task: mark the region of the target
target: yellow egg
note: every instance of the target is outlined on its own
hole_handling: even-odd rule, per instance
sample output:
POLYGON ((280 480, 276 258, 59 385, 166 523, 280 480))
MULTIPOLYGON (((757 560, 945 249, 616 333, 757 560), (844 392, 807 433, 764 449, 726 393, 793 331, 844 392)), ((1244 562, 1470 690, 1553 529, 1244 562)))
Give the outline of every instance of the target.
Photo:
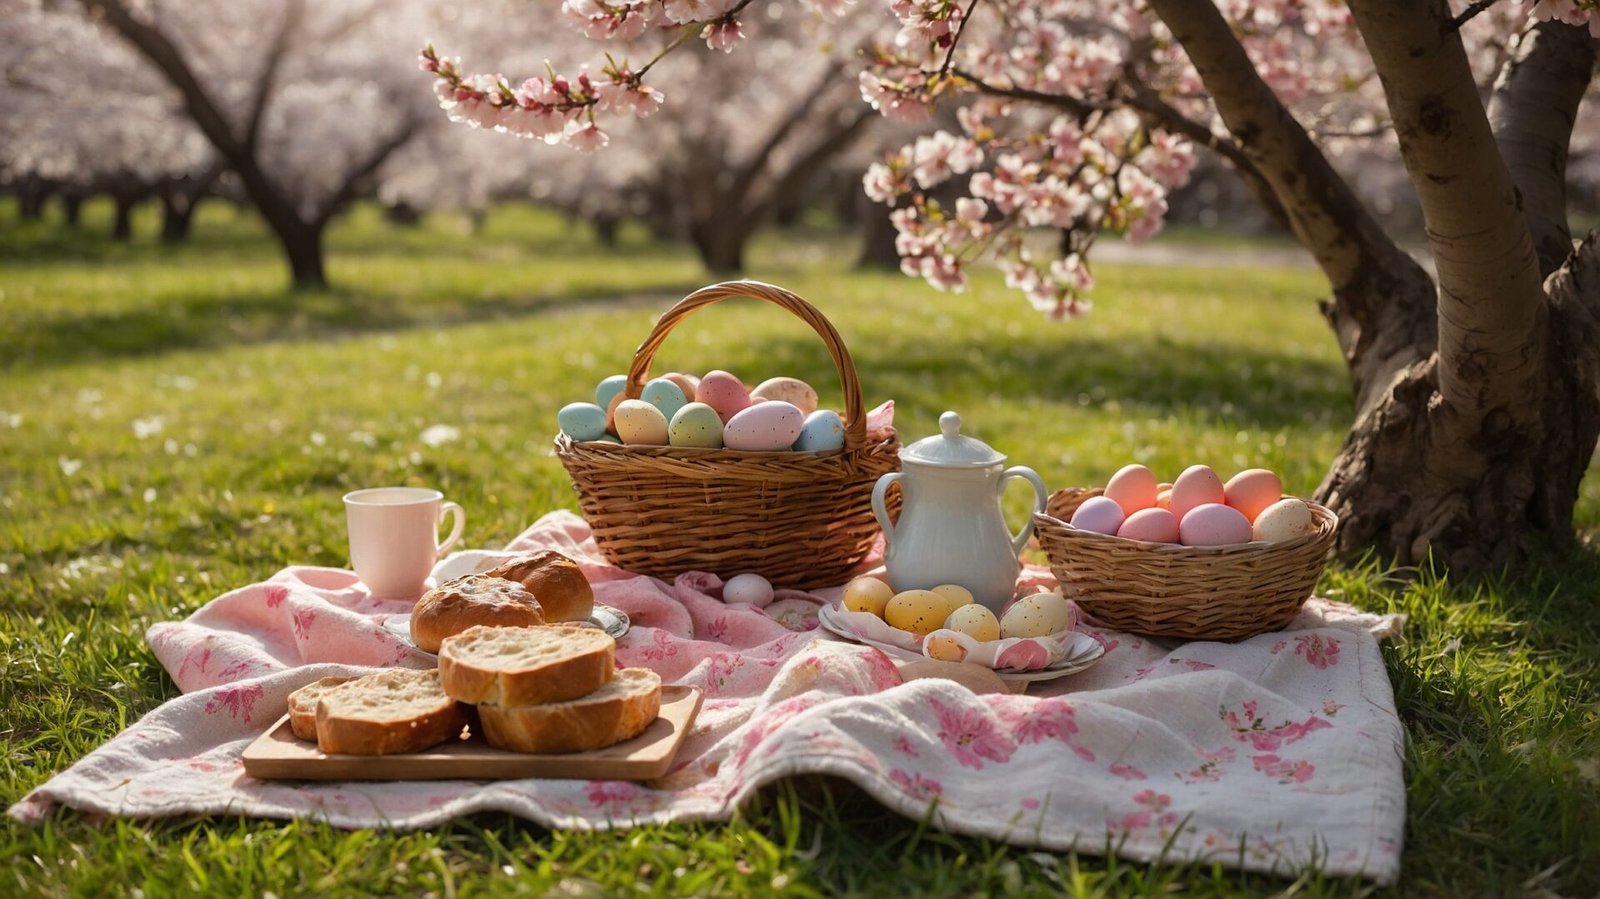
POLYGON ((869 612, 879 617, 883 617, 886 605, 894 595, 893 589, 886 582, 874 577, 864 576, 853 579, 846 585, 843 595, 842 604, 846 610, 856 612, 869 612))
POLYGON ((941 635, 929 638, 925 646, 925 655, 936 660, 951 662, 963 662, 967 654, 965 648, 955 639, 947 635, 941 635))
POLYGON ((1000 623, 1002 637, 1041 637, 1048 636, 1070 629, 1072 621, 1071 609, 1061 594, 1048 592, 1030 595, 1017 600, 1005 613, 1000 623))
POLYGON ((973 595, 970 591, 960 585, 952 584, 945 584, 932 588, 932 592, 938 594, 945 598, 949 604, 948 611, 952 612, 956 609, 975 602, 973 595))
POLYGON ((946 628, 958 631, 972 637, 977 640, 986 642, 1000 639, 1001 633, 1000 622, 992 611, 986 607, 975 603, 971 603, 958 608, 949 615, 943 625, 946 628))
POLYGON ((887 603, 883 616, 886 622, 893 627, 923 636, 939 628, 948 614, 948 602, 946 598, 928 590, 909 590, 894 595, 887 603))
POLYGON ((613 417, 617 435, 625 444, 665 446, 669 441, 668 418, 655 406, 642 400, 624 399, 618 403, 613 417))

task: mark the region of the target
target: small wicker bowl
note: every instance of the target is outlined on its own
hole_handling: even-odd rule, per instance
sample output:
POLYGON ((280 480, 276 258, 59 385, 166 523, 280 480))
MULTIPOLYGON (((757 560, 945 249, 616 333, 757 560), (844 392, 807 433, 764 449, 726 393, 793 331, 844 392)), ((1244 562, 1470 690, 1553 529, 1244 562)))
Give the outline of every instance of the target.
POLYGON ((1067 523, 1081 502, 1103 493, 1102 489, 1067 488, 1052 494, 1045 511, 1035 515, 1035 533, 1065 594, 1094 622, 1112 629, 1153 636, 1211 640, 1235 640, 1285 628, 1312 593, 1332 547, 1338 520, 1329 509, 1308 501, 1318 526, 1314 533, 1288 542, 1243 544, 1220 547, 1194 547, 1129 540, 1078 529, 1067 523))

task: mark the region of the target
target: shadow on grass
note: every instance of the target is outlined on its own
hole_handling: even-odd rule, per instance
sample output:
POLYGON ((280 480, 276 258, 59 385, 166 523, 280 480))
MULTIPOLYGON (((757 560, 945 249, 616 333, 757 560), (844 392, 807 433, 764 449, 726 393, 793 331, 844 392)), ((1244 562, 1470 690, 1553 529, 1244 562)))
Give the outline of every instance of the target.
POLYGON ((244 298, 213 295, 177 298, 154 305, 38 321, 0 335, 0 369, 49 369, 121 358, 152 356, 182 350, 294 340, 328 340, 363 334, 501 320, 606 301, 617 303, 660 303, 680 297, 700 285, 666 279, 659 283, 624 290, 601 284, 564 288, 558 291, 473 298, 446 305, 409 306, 395 303, 393 298, 338 286, 324 291, 289 292, 244 298))

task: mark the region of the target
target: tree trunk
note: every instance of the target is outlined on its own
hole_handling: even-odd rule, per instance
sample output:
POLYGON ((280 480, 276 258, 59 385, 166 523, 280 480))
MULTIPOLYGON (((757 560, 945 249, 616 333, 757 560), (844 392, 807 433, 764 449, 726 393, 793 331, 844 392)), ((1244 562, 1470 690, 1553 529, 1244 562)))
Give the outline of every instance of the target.
POLYGON ((744 271, 744 251, 746 243, 753 229, 753 224, 736 215, 731 214, 714 218, 708 222, 697 222, 691 229, 691 239, 706 269, 716 276, 738 275, 744 271))
POLYGON ((49 195, 48 189, 42 181, 26 176, 17 183, 16 190, 20 218, 25 221, 40 221, 43 217, 44 207, 49 195))
POLYGON ((891 210, 869 199, 857 190, 861 240, 856 266, 863 269, 899 270, 900 257, 896 247, 897 232, 890 219, 891 210))
POLYGON ((1352 0, 1350 8, 1382 80, 1405 164, 1421 201, 1438 273, 1438 353, 1408 368, 1379 401, 1364 410, 1318 494, 1345 520, 1340 542, 1347 548, 1373 543, 1408 565, 1432 556, 1452 568, 1485 569, 1518 559, 1536 533, 1568 538, 1578 479, 1591 458, 1600 419, 1592 370, 1579 359, 1592 353, 1593 329, 1584 326, 1586 273, 1572 280, 1573 308, 1556 315, 1545 301, 1534 247, 1512 177, 1496 145, 1458 35, 1443 28, 1451 13, 1444 0, 1399 5, 1389 0, 1352 0), (1577 360, 1554 354, 1562 330, 1590 338, 1577 360))
POLYGON ((621 220, 619 216, 608 213, 601 213, 591 217, 590 222, 599 243, 606 249, 615 249, 618 245, 621 220))
POLYGON ((133 235, 132 222, 132 213, 137 201, 134 197, 126 194, 113 194, 115 207, 114 222, 111 236, 115 240, 125 242, 131 240, 133 235))
POLYGON ((292 283, 295 289, 324 289, 328 284, 324 268, 323 229, 319 226, 302 226, 298 228, 278 232, 279 238, 290 266, 292 283))
POLYGON ((185 242, 189 236, 194 214, 199 204, 199 199, 176 195, 170 193, 162 195, 163 211, 163 223, 161 237, 163 242, 172 244, 185 242))
POLYGON ((81 194, 65 193, 60 197, 64 223, 68 228, 75 229, 79 226, 81 218, 81 209, 84 198, 81 194))

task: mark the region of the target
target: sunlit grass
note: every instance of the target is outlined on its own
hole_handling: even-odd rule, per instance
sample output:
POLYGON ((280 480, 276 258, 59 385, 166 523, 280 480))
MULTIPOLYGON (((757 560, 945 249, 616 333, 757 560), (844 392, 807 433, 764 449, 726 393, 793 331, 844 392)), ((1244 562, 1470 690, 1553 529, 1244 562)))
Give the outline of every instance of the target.
MULTIPOLYGON (((629 233, 614 254, 553 216, 504 208, 474 235, 448 216, 397 230, 363 207, 331 234, 330 292, 286 294, 282 266, 254 222, 218 203, 202 211, 193 246, 170 250, 147 238, 120 248, 98 236, 105 210, 90 209, 83 238, 0 219, 0 729, 0 801, 10 803, 175 692, 141 639, 149 623, 183 616, 226 587, 259 579, 287 563, 345 564, 340 494, 356 485, 433 484, 467 506, 469 544, 499 544, 547 509, 575 506, 570 487, 549 449, 555 410, 625 364, 661 307, 706 277, 685 251, 629 233), (434 423, 458 428, 459 439, 430 447, 421 434, 434 423)), ((1070 325, 1046 324, 991 278, 963 296, 942 295, 896 274, 849 273, 850 242, 772 237, 759 241, 751 274, 795 289, 829 314, 851 347, 871 404, 893 397, 908 437, 931 433, 940 410, 961 410, 970 430, 1057 485, 1096 483, 1131 458, 1172 473, 1193 462, 1280 469, 1293 492, 1310 492, 1338 447, 1351 410, 1339 355, 1312 302, 1324 286, 1311 270, 1100 268, 1096 313, 1070 325)), ((650 890, 684 895, 859 892, 889 895, 1246 893, 1349 894, 1363 887, 1307 873, 1297 884, 1198 866, 1170 868, 1024 850, 926 831, 840 786, 807 781, 771 791, 736 824, 650 828, 613 834, 552 833, 502 816, 480 816, 423 834, 347 833, 316 825, 229 820, 96 826, 69 812, 38 828, 4 825, 0 893, 390 894, 650 890)), ((1374 563, 1332 570, 1323 589, 1366 608, 1410 614, 1407 642, 1385 651, 1408 732, 1409 819, 1401 894, 1468 895, 1600 891, 1600 617, 1593 604, 1600 563, 1591 549, 1554 552, 1508 577, 1476 583, 1393 576, 1374 563)), ((840 402, 827 353, 803 325, 772 308, 740 303, 690 317, 666 344, 657 367, 803 376, 840 402)), ((1591 477, 1578 516, 1587 529, 1600 522, 1600 495, 1591 477)))

